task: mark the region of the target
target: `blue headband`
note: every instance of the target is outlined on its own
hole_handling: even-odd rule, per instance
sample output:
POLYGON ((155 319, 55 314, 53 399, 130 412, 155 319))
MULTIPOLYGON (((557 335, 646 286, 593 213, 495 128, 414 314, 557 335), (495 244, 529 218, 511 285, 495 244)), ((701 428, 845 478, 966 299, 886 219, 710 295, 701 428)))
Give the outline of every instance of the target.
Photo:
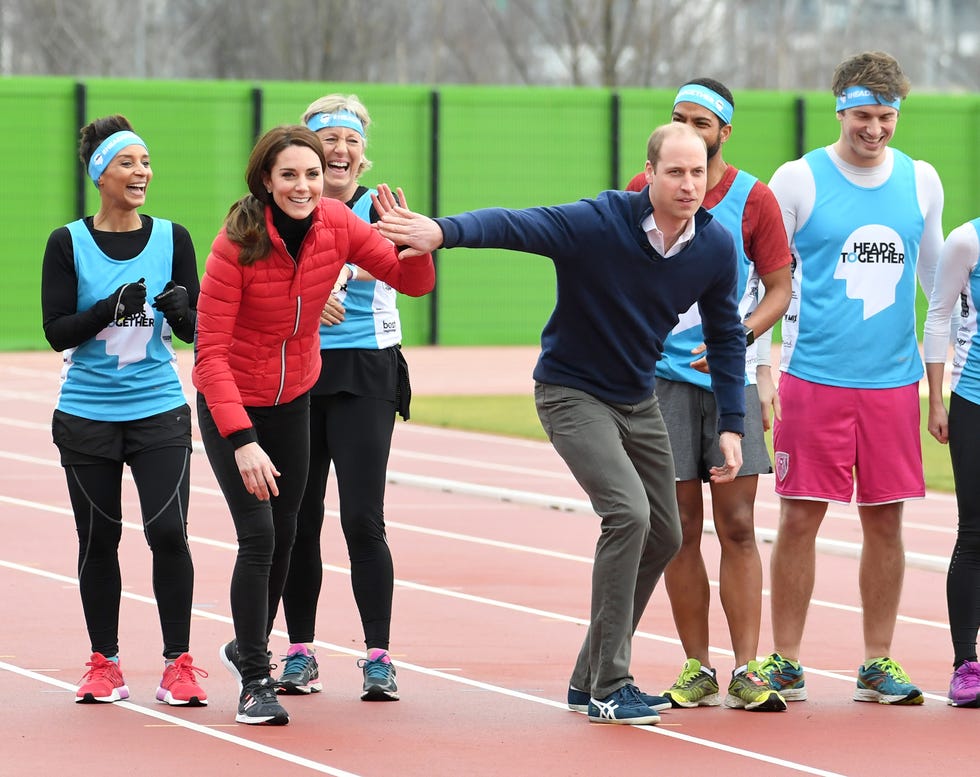
POLYGON ((140 137, 133 132, 127 130, 114 133, 102 141, 90 158, 88 166, 88 174, 97 187, 98 180, 114 158, 122 149, 132 145, 139 145, 146 149, 146 144, 140 137))
POLYGON ((356 114, 349 110, 342 109, 333 113, 318 113, 312 116, 307 122, 307 127, 315 132, 319 129, 333 127, 343 127, 355 130, 364 138, 365 134, 363 124, 356 114))
POLYGON ((898 111, 902 100, 897 98, 890 102, 865 86, 853 85, 846 88, 836 99, 836 111, 841 111, 850 108, 867 105, 880 105, 890 107, 898 111))
POLYGON ((674 107, 680 102, 688 102, 700 105, 708 109, 717 115, 724 125, 731 124, 734 108, 732 104, 718 93, 700 84, 687 84, 680 88, 674 102, 674 107))

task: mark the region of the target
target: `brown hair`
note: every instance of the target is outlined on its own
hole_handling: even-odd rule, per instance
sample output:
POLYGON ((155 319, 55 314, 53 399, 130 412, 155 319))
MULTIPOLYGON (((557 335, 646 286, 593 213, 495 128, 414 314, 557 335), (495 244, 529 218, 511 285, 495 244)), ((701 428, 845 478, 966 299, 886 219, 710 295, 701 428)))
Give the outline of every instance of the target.
POLYGON ((98 118, 81 128, 79 144, 79 157, 86 168, 94 152, 104 140, 117 132, 124 131, 133 131, 133 127, 125 117, 119 114, 98 118))
POLYGON ((840 96, 850 86, 861 85, 888 101, 905 98, 910 90, 910 82, 896 59, 884 51, 870 51, 853 56, 840 63, 835 70, 832 81, 832 91, 835 96, 840 96))
POLYGON ((245 177, 250 193, 233 204, 229 210, 224 222, 228 239, 240 246, 239 263, 246 266, 269 255, 272 247, 265 220, 265 209, 272 201, 272 197, 265 187, 265 178, 270 175, 280 152, 291 146, 301 146, 309 148, 315 152, 320 161, 321 168, 325 167, 325 159, 320 139, 311 130, 301 125, 281 125, 266 132, 255 145, 251 153, 246 170, 245 177))

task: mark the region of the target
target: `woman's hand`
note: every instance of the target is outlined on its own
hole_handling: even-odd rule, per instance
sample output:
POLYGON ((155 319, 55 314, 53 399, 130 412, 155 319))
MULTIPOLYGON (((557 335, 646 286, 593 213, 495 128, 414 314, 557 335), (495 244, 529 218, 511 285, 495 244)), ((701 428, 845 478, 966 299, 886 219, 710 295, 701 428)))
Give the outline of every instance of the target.
POLYGON ((235 458, 246 489, 249 493, 254 495, 260 500, 267 500, 272 496, 278 496, 279 493, 275 478, 281 474, 276 468, 269 457, 257 442, 252 442, 239 447, 235 452, 235 458))

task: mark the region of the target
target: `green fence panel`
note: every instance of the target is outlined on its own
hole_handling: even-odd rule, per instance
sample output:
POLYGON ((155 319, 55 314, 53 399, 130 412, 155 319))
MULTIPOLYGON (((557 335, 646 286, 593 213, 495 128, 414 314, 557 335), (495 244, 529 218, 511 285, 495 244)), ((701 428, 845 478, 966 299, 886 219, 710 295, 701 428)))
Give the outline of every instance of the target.
MULTIPOLYGON (((254 94, 261 96, 261 129, 295 121, 314 98, 330 92, 357 93, 372 114, 368 153, 375 166, 362 179, 369 186, 383 181, 403 188, 410 205, 419 212, 444 215, 490 206, 523 207, 569 202, 627 182, 644 167, 647 139, 653 127, 669 121, 675 89, 578 89, 451 86, 438 88, 373 84, 85 79, 86 119, 123 112, 150 146, 154 175, 145 212, 182 223, 192 233, 201 270, 211 242, 232 202, 245 193, 244 170, 254 139, 254 94), (433 122, 434 99, 439 104, 438 132, 433 122), (614 118, 618 118, 619 138, 613 137, 614 118)), ((39 287, 41 259, 49 232, 76 217, 77 131, 74 78, 0 78, 0 140, 8 150, 0 182, 4 282, 0 287, 0 349, 45 348, 40 318, 39 287), (39 167, 45 167, 43 203, 25 182, 36 179, 39 167)), ((554 303, 554 272, 549 260, 505 251, 456 249, 439 251, 436 297, 400 300, 406 344, 428 343, 433 332, 443 344, 535 344, 554 303)), ((903 108, 894 146, 937 167, 945 189, 944 232, 976 216, 980 207, 980 95, 911 94, 903 108)), ((777 166, 798 156, 798 130, 805 150, 835 142, 839 132, 832 95, 826 92, 778 92, 738 91, 733 135, 725 148, 725 159, 767 181, 777 166), (797 128, 797 101, 803 106, 803 127, 797 128)), ((87 214, 99 205, 94 187, 85 187, 87 214)), ((920 328, 926 300, 919 295, 920 328)))
POLYGON ((3 277, 0 286, 0 349, 9 350, 47 348, 42 331, 39 282, 42 259, 47 239, 53 229, 72 220, 75 208, 74 170, 79 167, 74 110, 74 83, 71 79, 19 78, 0 80, 0 142, 5 150, 0 181, 0 234, 3 277))
MULTIPOLYGON (((516 208, 563 203, 591 196, 608 187, 611 173, 612 143, 609 133, 612 99, 606 90, 566 90, 535 88, 489 88, 477 90, 461 87, 441 89, 440 216, 473 209, 498 206, 516 208)), ((553 264, 547 258, 491 249, 453 249, 438 252, 439 342, 447 345, 535 343, 554 305, 555 285, 553 264)), ((596 257, 597 267, 601 267, 602 257, 596 257)))

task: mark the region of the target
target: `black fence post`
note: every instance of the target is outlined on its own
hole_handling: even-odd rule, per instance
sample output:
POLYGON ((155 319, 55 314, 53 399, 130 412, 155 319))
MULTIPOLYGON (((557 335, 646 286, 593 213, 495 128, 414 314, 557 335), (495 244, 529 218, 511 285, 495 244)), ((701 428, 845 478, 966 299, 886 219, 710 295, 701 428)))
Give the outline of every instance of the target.
MULTIPOLYGON (((75 180, 75 215, 77 219, 84 218, 86 209, 86 191, 88 184, 88 175, 76 154, 74 167, 76 171, 75 180)), ((80 128, 86 125, 87 105, 87 89, 85 84, 81 82, 76 82, 74 92, 75 127, 80 128)))
POLYGON ((254 145, 262 135, 263 119, 263 105, 264 95, 262 87, 253 87, 251 94, 252 124, 252 144, 254 145))
POLYGON ((806 134, 805 130, 806 112, 806 105, 803 96, 798 96, 795 100, 794 104, 795 112, 795 128, 796 158, 802 157, 806 152, 806 134))
MULTIPOLYGON (((436 89, 431 92, 430 105, 431 127, 430 156, 431 160, 430 169, 430 199, 429 216, 434 217, 439 216, 440 146, 440 94, 436 89)), ((439 324, 438 301, 439 292, 438 275, 438 251, 432 251, 433 261, 436 271, 436 286, 428 296, 429 302, 429 345, 439 345, 439 324)))
POLYGON ((621 99, 619 93, 614 91, 611 95, 611 115, 610 119, 611 125, 610 129, 612 141, 610 162, 611 166, 610 175, 610 189, 619 189, 619 174, 621 159, 621 99))

